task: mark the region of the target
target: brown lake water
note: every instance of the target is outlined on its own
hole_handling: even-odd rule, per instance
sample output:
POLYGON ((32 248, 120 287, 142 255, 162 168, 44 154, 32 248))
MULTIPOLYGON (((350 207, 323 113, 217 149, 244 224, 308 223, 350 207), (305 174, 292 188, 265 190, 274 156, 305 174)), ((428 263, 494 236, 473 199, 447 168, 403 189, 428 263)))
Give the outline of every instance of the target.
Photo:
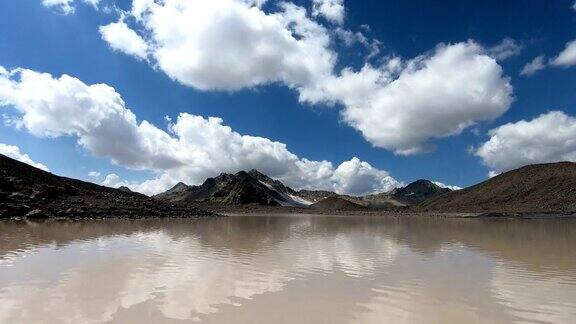
POLYGON ((186 220, 134 220, 36 223, 0 222, 0 323, 376 323, 576 323, 576 220, 484 220, 306 216, 243 216, 214 219, 186 220))

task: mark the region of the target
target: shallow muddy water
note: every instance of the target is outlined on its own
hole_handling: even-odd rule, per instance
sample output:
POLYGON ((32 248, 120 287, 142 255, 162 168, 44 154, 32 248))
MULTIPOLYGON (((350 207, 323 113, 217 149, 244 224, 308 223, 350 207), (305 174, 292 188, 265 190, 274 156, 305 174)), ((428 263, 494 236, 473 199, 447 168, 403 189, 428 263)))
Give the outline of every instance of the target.
POLYGON ((576 323, 576 220, 526 220, 520 221, 490 220, 301 216, 243 216, 214 219, 186 220, 141 220, 29 223, 0 221, 0 323, 185 323, 190 322, 225 323, 576 323))

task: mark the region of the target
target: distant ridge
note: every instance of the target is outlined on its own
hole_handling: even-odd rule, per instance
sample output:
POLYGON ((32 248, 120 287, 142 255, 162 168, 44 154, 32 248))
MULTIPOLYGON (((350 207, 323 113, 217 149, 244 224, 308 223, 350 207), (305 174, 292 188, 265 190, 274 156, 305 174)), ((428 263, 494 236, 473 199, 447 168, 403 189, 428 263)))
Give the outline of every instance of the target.
POLYGON ((190 186, 181 182, 165 192, 154 196, 158 200, 173 202, 193 202, 232 205, 240 205, 255 204, 267 206, 306 207, 325 200, 321 208, 327 208, 327 204, 331 202, 337 205, 343 205, 341 200, 345 200, 363 208, 382 210, 403 208, 451 191, 450 189, 442 188, 427 180, 418 180, 403 188, 398 188, 393 191, 358 197, 338 194, 330 191, 320 190, 304 190, 296 191, 285 185, 279 180, 275 180, 257 170, 253 169, 247 172, 243 170, 234 174, 223 173, 214 178, 208 178, 201 186, 190 186))
POLYGON ((368 207, 352 202, 346 199, 341 198, 332 196, 321 200, 309 206, 313 209, 327 211, 350 211, 367 210, 368 207))
MULTIPOLYGON (((394 209, 407 206, 405 204, 399 201, 393 196, 391 192, 387 192, 363 196, 357 196, 343 195, 328 191, 300 190, 297 194, 306 199, 315 203, 319 202, 328 198, 337 198, 346 200, 358 205, 360 205, 372 209, 394 209)), ((337 200, 331 200, 335 202, 337 200)))
POLYGON ((407 206, 417 204, 423 201, 453 191, 450 189, 441 187, 428 180, 420 179, 404 187, 395 189, 390 192, 386 192, 357 197, 346 195, 342 195, 328 191, 301 190, 297 193, 306 199, 314 202, 318 202, 326 198, 335 197, 347 200, 359 205, 375 209, 396 209, 407 206))
POLYGON ((558 163, 531 165, 507 172, 476 185, 462 190, 452 192, 424 202, 414 207, 414 210, 425 211, 460 212, 490 212, 494 211, 509 212, 576 212, 576 163, 568 162, 560 162, 558 163))

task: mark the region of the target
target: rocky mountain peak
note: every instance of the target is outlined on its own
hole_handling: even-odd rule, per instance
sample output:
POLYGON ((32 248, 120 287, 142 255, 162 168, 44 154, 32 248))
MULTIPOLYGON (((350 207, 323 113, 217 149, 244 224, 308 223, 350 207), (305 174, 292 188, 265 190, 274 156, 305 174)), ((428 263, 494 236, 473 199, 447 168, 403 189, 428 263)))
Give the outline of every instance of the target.
POLYGON ((133 191, 126 186, 121 186, 117 189, 124 192, 132 193, 131 192, 133 191))
POLYGON ((187 201, 210 202, 232 204, 252 204, 298 206, 305 205, 307 201, 297 196, 296 192, 279 181, 271 178, 255 169, 254 169, 249 171, 240 171, 234 174, 222 173, 218 176, 214 178, 208 178, 201 186, 189 187, 183 191, 170 191, 157 195, 156 198, 164 200, 175 201, 187 201))
POLYGON ((400 201, 404 203, 409 205, 416 204, 428 199, 451 191, 451 190, 447 188, 443 188, 428 180, 422 179, 413 182, 402 188, 398 188, 393 191, 393 196, 400 201))

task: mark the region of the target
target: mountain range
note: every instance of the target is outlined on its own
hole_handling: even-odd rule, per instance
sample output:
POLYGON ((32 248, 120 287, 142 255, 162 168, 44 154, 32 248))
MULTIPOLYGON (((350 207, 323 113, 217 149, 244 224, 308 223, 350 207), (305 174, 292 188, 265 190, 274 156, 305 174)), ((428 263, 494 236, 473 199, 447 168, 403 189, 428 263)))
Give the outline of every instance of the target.
POLYGON ((228 203, 233 204, 248 204, 253 203, 274 206, 285 206, 308 207, 312 209, 335 210, 401 210, 412 212, 488 213, 493 212, 536 213, 540 212, 553 213, 569 213, 576 212, 576 162, 558 162, 554 163, 530 165, 498 175, 476 185, 460 190, 453 190, 441 187, 430 181, 421 179, 411 183, 404 187, 387 192, 359 197, 338 194, 330 191, 300 190, 296 191, 284 185, 279 180, 274 180, 255 170, 234 174, 223 174, 216 178, 207 180, 202 186, 197 187, 180 184, 163 194, 156 196, 160 200, 228 203), (246 189, 244 183, 254 184, 246 189), (248 192, 260 192, 256 195, 246 194, 248 192), (210 189, 204 192, 198 188, 210 189))
POLYGON ((153 197, 161 201, 174 202, 189 202, 212 203, 235 205, 257 204, 267 206, 300 207, 312 207, 318 209, 322 206, 329 208, 326 202, 319 204, 324 200, 330 201, 344 209, 388 209, 409 206, 451 191, 450 189, 442 188, 427 180, 418 180, 405 187, 396 189, 391 192, 359 197, 342 195, 329 191, 302 190, 298 191, 286 186, 280 180, 275 180, 256 170, 251 170, 247 172, 243 171, 233 174, 223 173, 214 178, 208 178, 201 186, 189 186, 183 183, 179 183, 169 190, 153 197), (350 203, 342 203, 343 200, 350 203))
POLYGON ((384 214, 388 211, 402 211, 410 213, 474 213, 478 214, 497 213, 555 213, 570 214, 576 212, 576 163, 565 162, 531 165, 507 172, 465 189, 454 191, 439 186, 428 180, 418 180, 403 187, 387 192, 359 197, 338 194, 330 191, 295 190, 256 170, 242 171, 233 174, 223 173, 216 177, 208 179, 198 187, 180 183, 163 193, 150 197, 134 192, 125 187, 115 189, 88 182, 57 176, 0 154, 0 219, 17 217, 36 218, 61 217, 67 218, 146 217, 183 217, 212 216, 216 214, 203 210, 208 209, 226 212, 234 206, 259 206, 289 211, 371 211, 384 214))

